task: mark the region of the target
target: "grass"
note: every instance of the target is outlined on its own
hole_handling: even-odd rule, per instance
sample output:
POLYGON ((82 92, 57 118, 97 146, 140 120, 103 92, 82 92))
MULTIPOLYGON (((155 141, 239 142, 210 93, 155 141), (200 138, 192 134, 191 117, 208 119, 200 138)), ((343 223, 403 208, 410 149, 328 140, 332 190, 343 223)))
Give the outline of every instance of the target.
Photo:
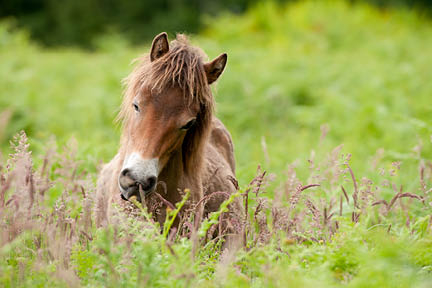
MULTIPOLYGON (((176 236, 162 237, 156 224, 146 221, 146 210, 136 217, 127 217, 120 210, 111 227, 96 228, 93 195, 97 168, 101 161, 107 162, 116 152, 120 131, 113 122, 121 100, 121 81, 131 70, 130 61, 150 47, 131 47, 118 35, 96 39, 99 49, 93 52, 65 48, 48 50, 31 43, 24 31, 11 31, 11 23, 0 24, 0 144, 4 155, 0 171, 0 284, 6 287, 29 286, 173 286, 177 287, 204 286, 277 287, 281 286, 428 287, 432 276, 431 190, 432 186, 432 123, 431 80, 432 55, 426 47, 432 47, 432 29, 429 21, 408 10, 381 10, 360 4, 353 5, 342 2, 308 1, 282 6, 270 3, 260 4, 243 15, 223 15, 210 20, 206 29, 191 39, 213 58, 223 51, 229 54, 228 66, 215 89, 219 116, 230 130, 234 139, 241 194, 248 199, 248 219, 243 224, 245 241, 241 248, 219 253, 218 242, 200 242, 198 253, 194 253, 193 241, 176 236), (23 134, 15 140, 12 150, 8 141, 20 130, 26 130, 29 140, 23 134)), ((207 233, 212 224, 207 222, 201 228, 202 235, 207 233)))

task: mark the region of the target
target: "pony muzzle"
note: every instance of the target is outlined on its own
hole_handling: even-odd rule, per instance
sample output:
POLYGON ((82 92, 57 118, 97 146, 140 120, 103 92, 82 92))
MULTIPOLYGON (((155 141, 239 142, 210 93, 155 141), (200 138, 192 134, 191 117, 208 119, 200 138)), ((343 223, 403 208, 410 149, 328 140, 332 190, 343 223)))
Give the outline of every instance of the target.
POLYGON ((158 159, 144 159, 137 153, 133 153, 125 159, 124 164, 119 176, 118 182, 121 194, 121 198, 124 200, 129 200, 132 196, 136 196, 138 200, 141 200, 142 193, 145 196, 149 194, 155 190, 157 182, 158 170, 158 159))

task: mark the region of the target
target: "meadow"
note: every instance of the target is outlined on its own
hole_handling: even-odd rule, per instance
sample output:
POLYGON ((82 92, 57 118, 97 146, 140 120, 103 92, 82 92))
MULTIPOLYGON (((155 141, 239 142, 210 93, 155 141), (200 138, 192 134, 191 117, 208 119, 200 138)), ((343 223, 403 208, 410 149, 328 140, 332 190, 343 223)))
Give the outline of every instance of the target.
MULTIPOLYGON (((94 40, 95 50, 87 51, 74 48, 43 48, 30 41, 26 32, 15 28, 11 20, 0 24, 0 146, 2 153, 0 168, 0 287, 85 286, 226 287, 339 287, 430 287, 432 280, 432 83, 432 21, 412 11, 401 9, 381 9, 363 4, 350 4, 344 1, 306 1, 287 5, 260 3, 242 15, 224 14, 207 20, 206 28, 197 35, 191 35, 191 42, 203 48, 211 59, 223 52, 228 53, 228 66, 214 90, 217 103, 217 114, 231 132, 234 141, 240 190, 236 195, 248 202, 243 246, 237 250, 221 252, 218 241, 194 241, 177 236, 162 235, 145 210, 135 218, 121 214, 108 228, 96 228, 93 209, 95 181, 101 163, 109 161, 117 151, 120 127, 114 120, 122 98, 121 80, 132 70, 131 60, 148 51, 150 45, 132 46, 118 34, 108 35, 94 40), (194 244, 200 247, 195 254, 194 244)), ((200 235, 205 235, 217 219, 217 215, 200 227, 200 235)))

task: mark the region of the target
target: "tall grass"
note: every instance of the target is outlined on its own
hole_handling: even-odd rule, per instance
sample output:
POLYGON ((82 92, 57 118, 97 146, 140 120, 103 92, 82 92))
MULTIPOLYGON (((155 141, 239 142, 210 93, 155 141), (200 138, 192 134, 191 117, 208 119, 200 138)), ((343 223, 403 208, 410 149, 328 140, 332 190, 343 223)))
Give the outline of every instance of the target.
MULTIPOLYGON (((39 168, 34 167, 26 135, 22 133, 15 137, 13 147, 14 152, 0 167, 0 217, 1 221, 0 248, 0 283, 5 287, 30 286, 134 286, 138 285, 161 286, 200 286, 207 282, 211 285, 278 285, 289 283, 296 285, 308 285, 312 283, 331 286, 347 283, 353 284, 371 283, 377 287, 399 285, 403 286, 426 285, 431 282, 432 246, 432 162, 423 160, 419 162, 419 174, 414 191, 404 191, 403 186, 397 186, 400 164, 396 163, 388 170, 380 168, 380 162, 376 163, 379 183, 355 174, 349 165, 351 155, 341 154, 341 147, 337 147, 321 162, 309 161, 311 175, 304 183, 297 177, 294 165, 288 170, 285 181, 276 189, 274 198, 268 197, 268 183, 271 179, 259 167, 256 176, 250 183, 227 200, 220 209, 203 222, 197 237, 204 240, 218 227, 221 216, 235 197, 243 197, 246 218, 240 220, 242 229, 231 241, 231 247, 221 250, 224 238, 197 242, 199 246, 195 247, 195 240, 172 228, 172 221, 184 203, 170 213, 164 227, 159 227, 145 209, 135 207, 131 204, 125 209, 118 207, 109 225, 97 228, 95 219, 99 216, 94 197, 94 182, 86 171, 80 171, 80 163, 76 161, 72 143, 60 154, 55 147, 48 149, 39 168), (282 266, 291 273, 282 273, 282 266)), ((191 223, 180 221, 184 226, 177 230, 190 229, 191 223)))

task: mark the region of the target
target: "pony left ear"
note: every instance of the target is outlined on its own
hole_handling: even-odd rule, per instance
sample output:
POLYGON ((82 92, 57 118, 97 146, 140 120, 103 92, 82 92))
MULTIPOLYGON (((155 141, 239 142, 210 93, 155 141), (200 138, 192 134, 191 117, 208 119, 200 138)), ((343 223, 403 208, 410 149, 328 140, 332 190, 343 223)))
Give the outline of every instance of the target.
POLYGON ((217 80, 222 73, 226 65, 227 61, 227 54, 223 53, 212 61, 205 64, 204 63, 204 68, 207 76, 208 84, 210 84, 217 80))
POLYGON ((166 54, 169 50, 169 46, 167 34, 166 32, 162 32, 155 37, 152 43, 151 51, 150 54, 150 58, 151 62, 161 57, 166 54))

